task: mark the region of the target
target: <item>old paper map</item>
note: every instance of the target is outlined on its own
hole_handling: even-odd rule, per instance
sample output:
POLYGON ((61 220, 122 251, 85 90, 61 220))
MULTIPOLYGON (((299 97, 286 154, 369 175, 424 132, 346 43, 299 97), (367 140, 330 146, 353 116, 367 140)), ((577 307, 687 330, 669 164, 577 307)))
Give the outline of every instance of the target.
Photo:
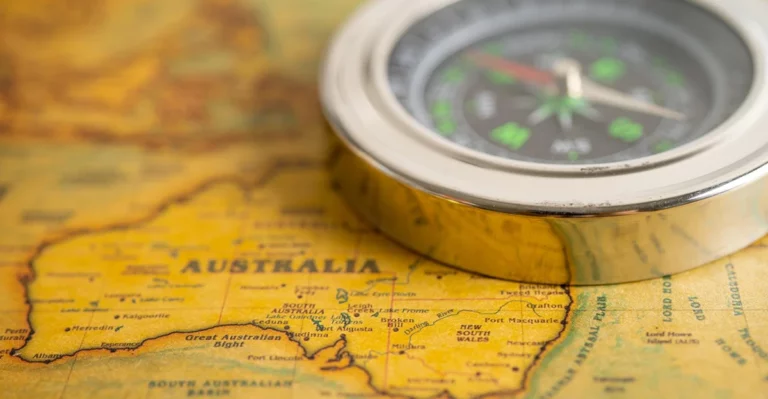
POLYGON ((269 398, 705 398, 768 397, 768 242, 759 242, 737 254, 686 274, 627 285, 579 288, 518 284, 474 276, 430 262, 396 245, 359 220, 337 195, 327 171, 330 145, 316 96, 317 67, 330 34, 357 4, 357 0, 202 0, 70 1, 44 0, 35 2, 7 1, 0 4, 0 363, 0 398, 171 398, 194 397, 269 398))

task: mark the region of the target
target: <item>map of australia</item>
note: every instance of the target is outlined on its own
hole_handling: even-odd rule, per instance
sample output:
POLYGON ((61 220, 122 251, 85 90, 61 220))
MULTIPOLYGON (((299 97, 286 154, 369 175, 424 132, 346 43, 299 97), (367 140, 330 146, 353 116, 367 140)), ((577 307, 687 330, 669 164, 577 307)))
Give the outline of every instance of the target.
MULTIPOLYGON (((565 328, 571 298, 565 288, 510 283, 466 274, 433 263, 400 248, 360 224, 331 191, 324 189, 329 183, 321 166, 286 167, 251 188, 225 182, 211 185, 185 201, 172 203, 150 220, 64 239, 43 249, 33 261, 36 278, 28 287, 31 305, 30 321, 34 334, 15 354, 25 360, 46 362, 92 349, 132 350, 148 340, 180 332, 189 332, 185 340, 223 351, 237 350, 254 341, 293 340, 310 355, 344 342, 341 350, 370 372, 373 388, 428 398, 447 390, 464 398, 490 391, 519 390, 527 373, 550 343, 554 343, 565 328), (248 334, 200 333, 217 326, 250 326, 248 334)), ((241 361, 248 361, 249 351, 240 352, 241 361)))

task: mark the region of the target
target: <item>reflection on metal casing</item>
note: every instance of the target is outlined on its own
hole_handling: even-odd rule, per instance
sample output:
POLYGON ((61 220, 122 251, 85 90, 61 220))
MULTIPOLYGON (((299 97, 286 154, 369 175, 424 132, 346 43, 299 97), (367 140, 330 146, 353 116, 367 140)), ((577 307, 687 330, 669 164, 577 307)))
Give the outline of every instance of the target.
POLYGON ((578 218, 562 217, 542 217, 513 214, 478 208, 449 198, 441 198, 407 186, 367 163, 345 147, 337 155, 331 167, 340 191, 350 205, 364 218, 403 245, 439 261, 462 269, 504 279, 539 283, 585 285, 615 283, 647 279, 681 272, 717 259, 740 249, 765 234, 768 223, 768 184, 754 184, 708 199, 658 211, 578 218))

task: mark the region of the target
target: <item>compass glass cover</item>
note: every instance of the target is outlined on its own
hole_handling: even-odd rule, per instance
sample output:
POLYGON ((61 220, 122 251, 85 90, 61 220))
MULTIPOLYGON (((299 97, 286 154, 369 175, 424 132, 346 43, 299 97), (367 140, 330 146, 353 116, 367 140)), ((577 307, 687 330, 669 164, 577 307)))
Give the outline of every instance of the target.
POLYGON ((460 0, 418 21, 403 34, 391 52, 387 68, 390 88, 401 104, 414 118, 447 141, 490 155, 523 161, 554 164, 589 164, 628 161, 664 152, 698 139, 724 123, 739 109, 749 94, 753 80, 753 60, 748 46, 731 25, 709 10, 684 0, 460 0))

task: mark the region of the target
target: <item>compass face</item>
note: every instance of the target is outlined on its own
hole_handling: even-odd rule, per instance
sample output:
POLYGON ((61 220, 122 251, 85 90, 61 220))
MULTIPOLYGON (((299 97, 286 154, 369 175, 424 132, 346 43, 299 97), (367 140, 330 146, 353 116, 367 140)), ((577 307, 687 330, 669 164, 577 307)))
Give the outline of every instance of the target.
POLYGON ((707 135, 735 113, 749 94, 753 79, 753 61, 749 49, 737 32, 718 16, 690 2, 681 0, 461 0, 418 21, 400 38, 389 59, 388 70, 390 88, 405 109, 437 136, 472 150, 514 160, 553 164, 589 164, 627 161, 665 152, 707 135))

